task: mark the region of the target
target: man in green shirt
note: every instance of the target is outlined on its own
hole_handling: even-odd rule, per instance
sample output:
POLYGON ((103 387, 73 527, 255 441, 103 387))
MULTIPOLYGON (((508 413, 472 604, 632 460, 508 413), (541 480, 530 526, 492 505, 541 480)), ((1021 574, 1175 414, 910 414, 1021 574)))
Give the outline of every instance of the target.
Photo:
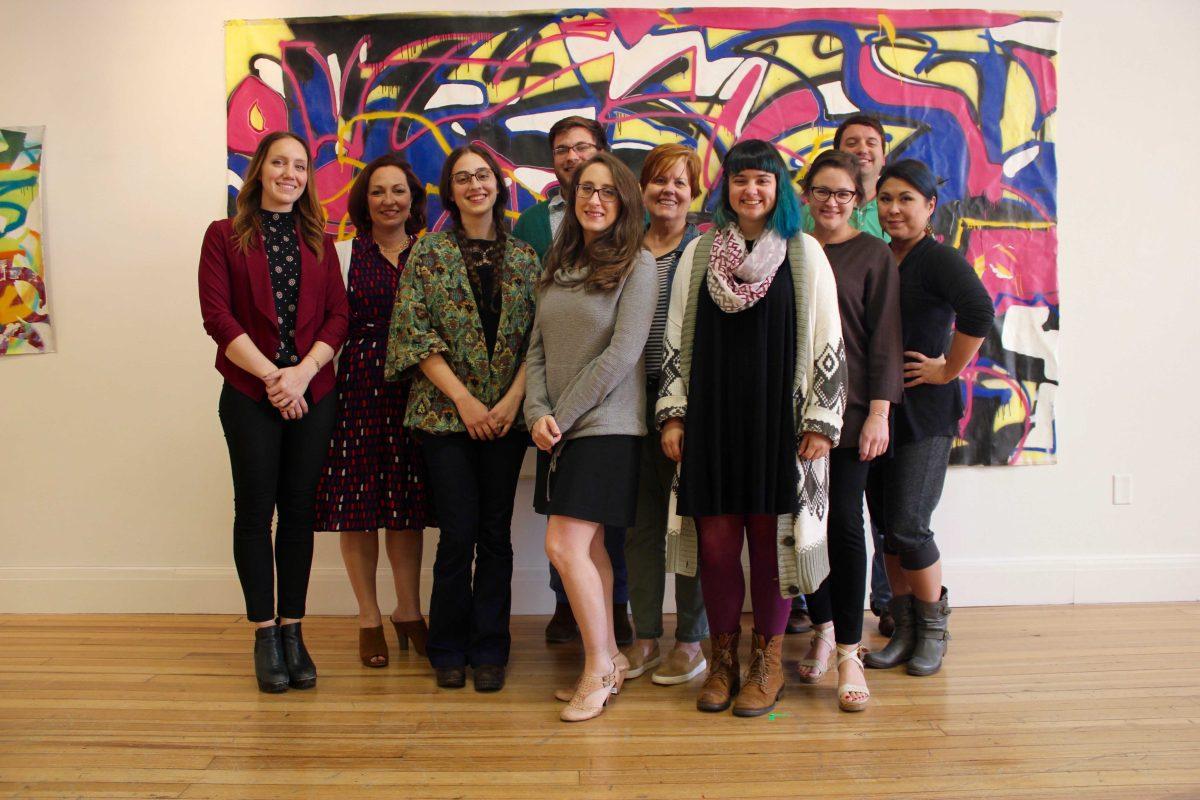
MULTIPOLYGON (((531 245, 540 259, 544 259, 568 209, 560 191, 577 169, 599 151, 608 151, 608 142, 602 126, 594 120, 579 116, 568 116, 556 122, 548 132, 553 167, 558 183, 547 198, 524 211, 513 228, 513 235, 531 245)), ((614 632, 618 645, 625 646, 632 643, 634 637, 627 610, 628 594, 624 549, 625 529, 605 526, 605 547, 613 567, 614 581, 614 632)), ((567 642, 579 637, 579 632, 561 578, 554 567, 550 564, 550 586, 557 596, 555 613, 545 630, 546 641, 553 643, 567 642)))
MULTIPOLYGON (((883 231, 878 217, 876 193, 878 178, 886 162, 885 154, 886 142, 882 125, 877 118, 863 114, 855 114, 841 123, 835 133, 833 148, 850 153, 858 159, 863 184, 866 195, 857 205, 851 216, 850 224, 857 229, 887 241, 891 240, 883 231)), ((804 232, 812 232, 814 224, 808 208, 806 204, 802 208, 802 224, 804 232)))
POLYGON ((548 135, 557 185, 547 193, 548 198, 523 211, 513 229, 513 235, 529 243, 543 261, 565 212, 565 202, 560 192, 576 169, 599 151, 608 151, 608 144, 603 128, 594 120, 579 116, 568 116, 556 122, 550 129, 548 135))

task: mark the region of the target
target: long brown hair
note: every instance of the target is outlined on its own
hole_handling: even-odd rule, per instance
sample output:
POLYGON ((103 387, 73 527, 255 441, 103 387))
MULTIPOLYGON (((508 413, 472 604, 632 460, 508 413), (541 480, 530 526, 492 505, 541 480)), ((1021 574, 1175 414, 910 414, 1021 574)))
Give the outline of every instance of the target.
POLYGON ((564 196, 567 205, 561 225, 545 258, 545 269, 541 282, 542 287, 552 283, 554 274, 562 266, 569 268, 588 267, 589 272, 584 282, 585 289, 608 291, 616 288, 631 271, 642 246, 644 227, 644 210, 639 183, 627 166, 609 152, 598 152, 573 172, 564 196), (620 205, 616 222, 588 245, 584 244, 582 227, 577 216, 575 198, 584 172, 593 164, 602 164, 610 170, 620 205))
POLYGON ((317 195, 311 154, 305 141, 291 131, 278 131, 269 134, 261 140, 249 164, 242 187, 236 198, 236 213, 233 219, 233 227, 240 249, 244 253, 260 245, 262 233, 258 212, 261 208, 262 191, 261 174, 267 155, 272 145, 283 138, 291 138, 301 145, 308 161, 308 173, 305 188, 301 197, 293 205, 299 219, 301 239, 319 259, 323 256, 325 229, 325 214, 317 195))

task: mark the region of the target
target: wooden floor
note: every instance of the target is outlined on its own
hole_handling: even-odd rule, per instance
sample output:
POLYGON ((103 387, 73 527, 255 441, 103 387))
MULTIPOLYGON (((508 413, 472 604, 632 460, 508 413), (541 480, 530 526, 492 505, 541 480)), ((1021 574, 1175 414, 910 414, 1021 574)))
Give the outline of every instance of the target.
POLYGON ((385 670, 366 670, 357 662, 353 619, 308 618, 305 634, 321 672, 317 689, 274 696, 259 694, 252 679, 251 634, 243 619, 213 616, 0 616, 0 797, 39 798, 472 798, 1006 798, 1200 798, 1200 604, 1111 606, 956 609, 951 620, 954 637, 946 666, 938 676, 917 679, 895 671, 871 671, 872 705, 864 714, 843 714, 836 709, 832 674, 820 687, 803 686, 793 676, 808 636, 789 637, 785 653, 790 675, 787 694, 774 715, 752 720, 696 712, 695 686, 657 687, 645 677, 630 682, 600 719, 577 725, 560 724, 550 690, 573 679, 580 659, 574 646, 546 646, 540 637, 545 618, 517 617, 509 684, 498 696, 437 689, 422 658, 401 655, 385 670))

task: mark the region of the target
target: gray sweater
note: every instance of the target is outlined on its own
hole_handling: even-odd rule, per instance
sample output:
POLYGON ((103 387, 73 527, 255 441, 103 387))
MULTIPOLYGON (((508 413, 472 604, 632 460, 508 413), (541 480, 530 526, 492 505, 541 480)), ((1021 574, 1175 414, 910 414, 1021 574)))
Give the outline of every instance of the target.
POLYGON ((643 249, 624 283, 612 291, 597 291, 551 284, 540 292, 526 360, 527 369, 524 414, 529 427, 546 414, 552 415, 566 440, 592 435, 645 435, 645 384, 643 354, 657 302, 656 266, 650 252, 643 249))

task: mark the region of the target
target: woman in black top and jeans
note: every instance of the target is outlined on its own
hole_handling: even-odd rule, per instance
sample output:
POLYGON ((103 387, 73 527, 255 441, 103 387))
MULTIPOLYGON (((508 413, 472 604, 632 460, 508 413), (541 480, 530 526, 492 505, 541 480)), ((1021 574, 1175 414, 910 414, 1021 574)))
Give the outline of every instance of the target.
POLYGON ((942 584, 941 558, 928 524, 941 496, 953 438, 964 409, 957 378, 982 345, 995 317, 991 299, 973 269, 957 251, 935 240, 930 222, 937 203, 937 181, 926 165, 916 160, 903 160, 885 167, 878 183, 878 214, 899 266, 905 388, 903 401, 894 414, 894 455, 873 465, 867 493, 872 519, 883 521, 885 563, 893 594, 892 607, 896 627, 890 642, 881 652, 867 655, 866 666, 885 669, 906 662, 909 675, 931 675, 940 669, 947 642, 948 593, 942 584))

